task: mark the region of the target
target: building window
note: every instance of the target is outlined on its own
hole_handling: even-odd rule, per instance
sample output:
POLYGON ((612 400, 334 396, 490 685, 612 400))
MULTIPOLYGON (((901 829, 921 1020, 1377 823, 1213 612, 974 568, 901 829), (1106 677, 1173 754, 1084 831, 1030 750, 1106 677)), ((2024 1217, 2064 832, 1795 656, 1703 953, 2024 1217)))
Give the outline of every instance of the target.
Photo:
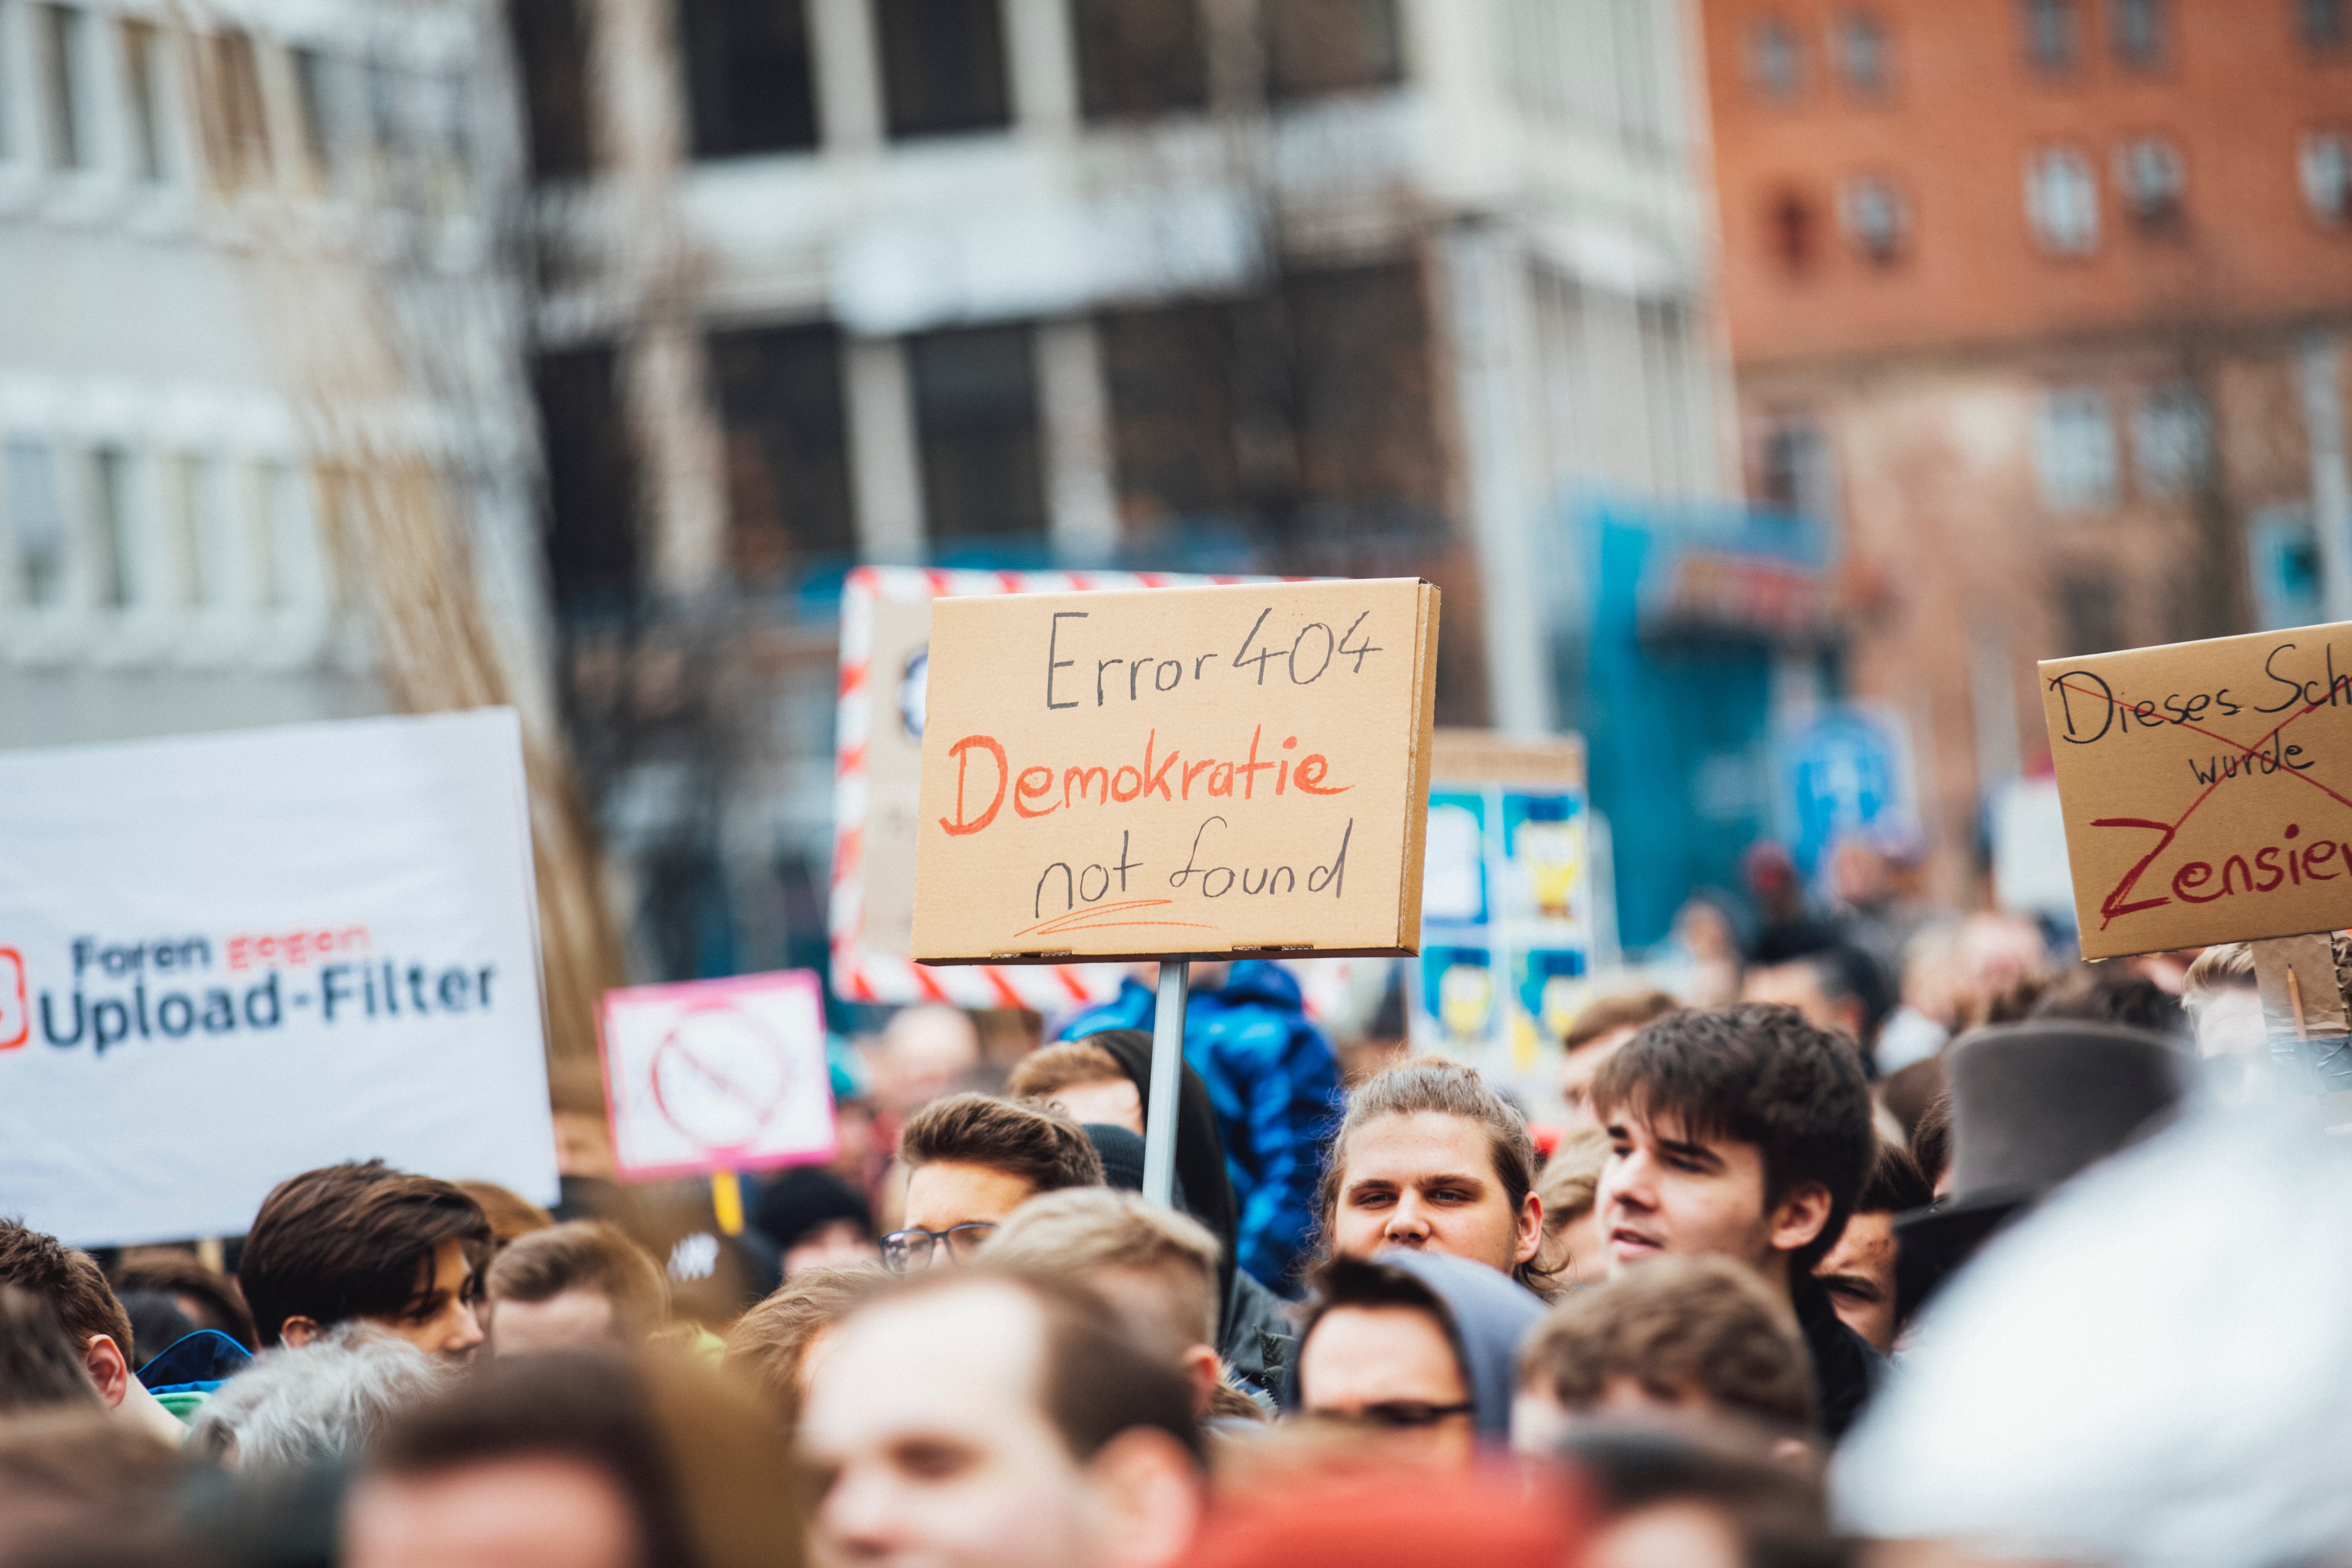
POLYGON ((1893 263, 1902 254, 1907 241, 1909 218, 1906 202, 1899 187, 1891 181, 1877 177, 1864 177, 1847 181, 1841 191, 1841 216, 1847 233, 1854 247, 1868 259, 1881 266, 1893 263))
POLYGON ((318 51, 309 47, 289 50, 300 143, 311 182, 321 188, 331 184, 333 172, 328 114, 327 59, 318 51))
POLYGON ((1001 0, 875 0, 888 133, 895 140, 1003 129, 1012 121, 1001 0))
POLYGON ((1039 413, 1032 330, 1024 325, 940 331, 908 339, 909 372, 920 451, 925 510, 929 534, 946 549, 971 540, 1043 536, 1046 527, 1039 413))
POLYGON ((2135 478, 2141 493, 2155 498, 2169 498, 2188 492, 2205 480, 2210 456, 2210 423, 2203 402, 2192 385, 2178 384, 2153 390, 2142 399, 2133 413, 2132 436, 2135 478))
POLYGON ((2027 214, 2037 241, 2046 252, 2062 256, 2085 256, 2096 248, 2099 228, 2099 197, 2095 174, 2089 159, 2079 150, 2063 147, 2040 150, 2028 157, 2025 180, 2027 214))
POLYGON ((148 182, 161 181, 165 174, 164 130, 159 99, 160 81, 163 72, 163 46, 156 26, 142 20, 125 19, 120 24, 126 103, 130 122, 130 149, 134 177, 148 182))
POLYGON ((522 84, 530 172, 539 180, 580 177, 592 171, 587 82, 588 31, 582 0, 510 0, 508 19, 522 84))
POLYGON ((2305 47, 2317 51, 2330 51, 2342 48, 2352 40, 2352 0, 2295 0, 2299 33, 2305 47))
POLYGON ((2169 16, 2167 0, 2111 0, 2110 25, 2110 45, 2117 60, 2135 70, 2157 69, 2166 64, 2169 54, 2169 16))
POLYGON ((5 515, 13 545, 16 591, 25 605, 36 607, 56 605, 62 598, 66 560, 65 518, 53 451, 46 443, 26 438, 11 438, 5 447, 5 515))
POLYGON ((110 607, 126 607, 147 599, 135 520, 131 458, 124 449, 110 446, 95 448, 90 455, 90 520, 100 604, 110 607))
POLYGON ((1836 514, 1834 469, 1828 440, 1817 425, 1807 419, 1781 419, 1766 432, 1759 451, 1758 499, 1761 507, 1773 511, 1822 522, 1834 522, 1836 514))
POLYGON ((1747 56, 1748 73, 1754 89, 1764 97, 1785 101, 1793 99, 1803 90, 1805 75, 1804 46, 1795 30, 1783 19, 1774 15, 1759 18, 1748 31, 1747 56))
POLYGON ((2352 223, 2352 133, 2333 131, 2305 134, 2300 151, 2300 175, 2305 196, 2315 216, 2331 227, 2352 223))
POLYGON ((1110 405, 1122 530, 1160 548, 1163 542, 1153 534, 1166 524, 1188 523, 1196 533, 1208 520, 1238 518, 1244 504, 1236 437, 1242 423, 1235 385, 1235 322, 1234 307, 1221 303, 1188 303, 1156 309, 1115 312, 1101 318, 1100 335, 1110 405))
POLYGON ((553 595, 562 611, 609 610, 628 605, 634 597, 639 552, 636 523, 637 476, 634 443, 617 393, 617 353, 608 346, 593 346, 543 355, 534 367, 533 388, 545 447, 547 524, 543 534, 553 595))
POLYGON ((210 40, 210 70, 204 84, 205 121, 209 164, 216 179, 226 187, 264 184, 269 176, 270 149, 257 58, 252 37, 242 31, 229 30, 214 35, 210 40))
POLYGON ((1082 112, 1088 121, 1139 118, 1206 109, 1208 101, 1207 55, 1201 23, 1200 0, 1072 0, 1082 112))
POLYGON ((709 339, 709 360, 725 441, 731 548, 738 577, 750 584, 777 584, 830 559, 845 559, 855 547, 840 336, 829 324, 713 332, 709 339))
POLYGON ((2058 589, 2058 612, 2065 651, 2061 657, 2078 658, 2112 651, 2127 646, 2122 627, 2120 599, 2113 581, 2104 576, 2077 575, 2062 580, 2058 589))
POLYGON ((2073 73, 2080 65, 2083 50, 2082 21, 2079 0, 2019 0, 2026 55, 2033 68, 2043 75, 2057 76, 2073 73))
POLYGON ((1268 95, 1278 101, 1391 87, 1404 79, 1404 63, 1399 0, 1265 0, 1263 14, 1269 67, 1268 95))
POLYGON ((2115 176, 2120 199, 2128 216, 2142 230, 2163 230, 2177 226, 2182 217, 2185 174, 2183 161, 2176 147, 2161 138, 2147 137, 2125 142, 2116 149, 2115 176))
POLYGON ((813 149, 817 145, 818 129, 808 26, 803 0, 680 0, 677 15, 687 85, 693 156, 708 158, 813 149))
POLYGON ((1858 97, 1883 98, 1890 90, 1892 47, 1884 24, 1874 15, 1858 11, 1846 13, 1834 23, 1833 46, 1840 72, 1848 90, 1858 97))
POLYGON ((2054 510, 2084 510, 2112 505, 2118 484, 2116 438, 2107 397, 2096 389, 2073 388, 2047 392, 2041 405, 2035 456, 2043 501, 2054 510))
POLYGON ((1769 243, 1775 258, 1790 276, 1800 276, 1811 269, 1818 248, 1819 220, 1812 201, 1794 189, 1784 189, 1772 199, 1768 215, 1769 243))
POLYGON ((94 155, 89 87, 89 20, 82 11, 64 5, 42 5, 36 9, 45 85, 49 159, 52 166, 64 171, 90 167, 94 155))

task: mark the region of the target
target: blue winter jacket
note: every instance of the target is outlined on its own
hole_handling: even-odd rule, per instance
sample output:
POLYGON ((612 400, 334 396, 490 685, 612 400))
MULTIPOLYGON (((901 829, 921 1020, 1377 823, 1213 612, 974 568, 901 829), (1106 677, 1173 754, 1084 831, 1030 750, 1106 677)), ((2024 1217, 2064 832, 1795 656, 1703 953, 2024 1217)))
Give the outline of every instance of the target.
MULTIPOLYGON (((1233 963, 1223 989, 1190 995, 1185 1029, 1185 1058, 1206 1084, 1216 1115, 1239 1209, 1236 1248, 1239 1266, 1269 1288, 1291 1295, 1315 1226, 1316 1195, 1343 1102, 1336 1058, 1325 1036, 1306 1019, 1297 982, 1275 962, 1249 959, 1233 963)), ((1066 1040, 1112 1028, 1152 1029, 1155 997, 1152 990, 1130 977, 1116 999, 1082 1013, 1060 1032, 1066 1040)))

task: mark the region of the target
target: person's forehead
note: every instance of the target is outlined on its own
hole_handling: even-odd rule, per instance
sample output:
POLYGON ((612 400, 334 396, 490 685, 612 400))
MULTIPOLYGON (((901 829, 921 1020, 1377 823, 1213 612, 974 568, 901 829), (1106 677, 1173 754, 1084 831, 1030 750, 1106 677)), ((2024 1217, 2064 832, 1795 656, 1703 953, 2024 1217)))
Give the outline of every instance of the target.
POLYGON ((1013 1440, 1025 1429, 1045 1426, 1040 1373, 1044 1324, 1038 1309, 1015 1290, 980 1281, 972 1286, 877 1304, 851 1317, 834 1331, 823 1363, 813 1367, 802 1430, 811 1445, 838 1452, 924 1432, 984 1444, 1013 1440))
POLYGON ((939 1229, 953 1224, 1000 1219, 1031 1194, 1031 1184, 1020 1175, 991 1167, 959 1162, 940 1161, 916 1167, 909 1174, 905 1207, 907 1223, 939 1229))
POLYGON ((1759 1152, 1754 1146, 1721 1131, 1695 1127, 1680 1111, 1666 1107, 1652 1110, 1631 1104, 1621 1104, 1609 1110, 1605 1121, 1612 1130, 1622 1130, 1638 1142, 1699 1146, 1727 1159, 1759 1152))
POLYGON ((1486 1128, 1471 1119, 1444 1112, 1423 1111, 1381 1118, 1360 1128, 1349 1140, 1345 1177, 1349 1184, 1370 1179, 1405 1181, 1437 1175, 1491 1176, 1493 1161, 1486 1128))
POLYGON ((1426 1309, 1402 1305, 1335 1307, 1318 1319, 1301 1352, 1300 1375, 1309 1397, 1318 1403, 1401 1398, 1452 1397, 1463 1380, 1456 1352, 1442 1323, 1426 1309))

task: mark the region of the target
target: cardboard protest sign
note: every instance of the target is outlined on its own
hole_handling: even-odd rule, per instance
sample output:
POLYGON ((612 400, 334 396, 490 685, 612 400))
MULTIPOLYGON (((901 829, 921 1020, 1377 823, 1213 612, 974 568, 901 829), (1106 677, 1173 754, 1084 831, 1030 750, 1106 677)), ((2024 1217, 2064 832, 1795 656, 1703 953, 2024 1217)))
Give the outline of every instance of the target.
POLYGON ((2352 626, 2340 624, 2042 662, 2040 668, 2084 957, 2095 958, 2337 929, 2352 923, 2352 626))
POLYGON ((845 1001, 892 1003, 947 1002, 971 1007, 1028 1007, 1051 1014, 1115 995, 1122 973, 1117 965, 1080 963, 981 964, 931 969, 911 959, 916 852, 932 604, 940 598, 1205 586, 1264 579, 1107 572, 1013 572, 862 566, 847 574, 842 598, 839 693, 836 723, 835 837, 829 913, 831 984, 845 1001))
POLYGON ((615 989, 604 997, 602 1046, 616 1170, 625 1179, 759 1168, 830 1159, 835 1140, 820 983, 813 972, 793 972, 615 989))
POLYGON ((519 721, 509 709, 0 754, 0 1210, 81 1246, 241 1234, 275 1183, 316 1165, 377 1156, 421 1173, 495 1181, 544 1203, 558 1188, 544 1065, 536 910, 519 721))
POLYGON ((913 956, 923 963, 1027 962, 1248 952, 1401 953, 1417 949, 1438 608, 1437 590, 1415 580, 1318 582, 1127 593, 939 600, 933 606, 919 828, 913 956))

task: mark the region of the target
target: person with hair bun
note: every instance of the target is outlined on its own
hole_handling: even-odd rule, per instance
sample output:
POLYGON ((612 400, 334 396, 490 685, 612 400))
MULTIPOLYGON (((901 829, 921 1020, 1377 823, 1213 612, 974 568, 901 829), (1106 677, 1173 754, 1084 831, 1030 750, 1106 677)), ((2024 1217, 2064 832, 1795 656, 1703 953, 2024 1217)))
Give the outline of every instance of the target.
POLYGON ((1443 1060, 1419 1058, 1376 1074, 1355 1091, 1334 1142, 1320 1202, 1326 1250, 1329 1255, 1367 1258, 1391 1247, 1453 1255, 1488 1266, 1528 1285, 1541 1283, 1536 1262, 1544 1243, 1541 1200, 1535 1193, 1537 1155, 1524 1118, 1471 1068, 1443 1060))

